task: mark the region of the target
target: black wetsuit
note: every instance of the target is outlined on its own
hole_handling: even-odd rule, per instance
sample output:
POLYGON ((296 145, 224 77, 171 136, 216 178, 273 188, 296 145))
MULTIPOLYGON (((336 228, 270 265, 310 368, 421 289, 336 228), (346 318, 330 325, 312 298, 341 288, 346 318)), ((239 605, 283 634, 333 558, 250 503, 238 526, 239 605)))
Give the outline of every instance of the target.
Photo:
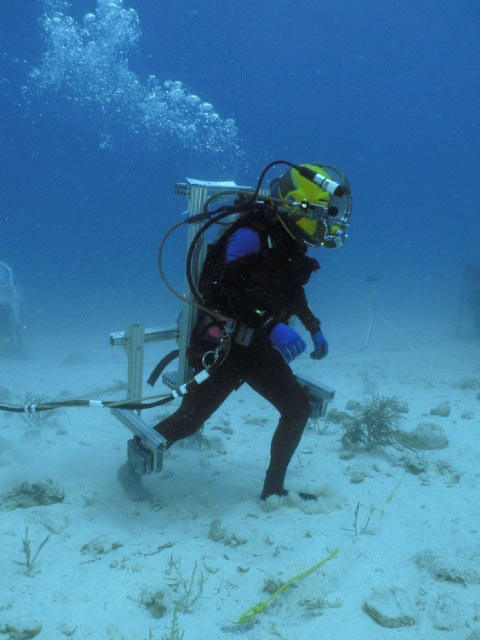
MULTIPOLYGON (((240 346, 234 343, 226 360, 212 376, 183 398, 178 410, 154 427, 171 443, 195 433, 231 393, 245 382, 273 405, 280 412, 280 418, 271 443, 271 460, 267 471, 262 497, 284 493, 283 483, 289 462, 300 441, 310 410, 306 396, 281 353, 274 348, 268 336, 277 322, 287 322, 290 316, 296 315, 310 332, 319 331, 320 323, 308 306, 303 286, 319 266, 316 261, 306 256, 306 244, 290 237, 280 224, 261 211, 243 216, 210 248, 200 279, 200 290, 207 306, 255 329, 250 346, 240 346), (229 240, 236 231, 245 227, 254 229, 260 237, 260 251, 239 258, 226 263, 226 253, 229 240)), ((201 368, 201 355, 212 347, 203 334, 204 318, 200 317, 191 337, 190 348, 190 364, 197 370, 201 368)))

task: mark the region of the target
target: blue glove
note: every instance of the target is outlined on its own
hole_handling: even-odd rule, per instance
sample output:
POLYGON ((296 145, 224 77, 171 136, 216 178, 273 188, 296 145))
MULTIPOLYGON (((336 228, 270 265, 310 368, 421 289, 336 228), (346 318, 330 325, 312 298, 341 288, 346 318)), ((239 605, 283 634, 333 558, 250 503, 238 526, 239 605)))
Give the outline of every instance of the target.
POLYGON ((283 323, 279 323, 272 330, 269 335, 271 341, 275 348, 279 350, 286 360, 287 362, 291 362, 293 359, 304 351, 307 346, 301 336, 291 327, 283 323))
POLYGON ((323 334, 321 330, 319 330, 312 334, 312 338, 314 345, 314 351, 310 353, 310 358, 319 360, 328 355, 328 343, 323 334))

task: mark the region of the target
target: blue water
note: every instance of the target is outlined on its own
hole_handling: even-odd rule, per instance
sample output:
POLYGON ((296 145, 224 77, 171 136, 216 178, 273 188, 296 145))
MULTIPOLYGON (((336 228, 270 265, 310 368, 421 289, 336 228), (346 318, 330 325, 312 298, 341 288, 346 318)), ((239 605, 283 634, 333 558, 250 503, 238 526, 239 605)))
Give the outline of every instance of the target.
MULTIPOLYGON (((263 514, 257 504, 276 414, 248 389, 233 395, 207 428, 212 447, 200 452, 176 448, 166 454, 164 476, 146 478, 154 499, 144 507, 128 504, 116 481, 116 468, 125 461, 127 433, 112 417, 73 409, 41 427, 1 414, 0 509, 5 509, 4 491, 23 483, 53 477, 65 487, 67 499, 63 505, 10 511, 2 524, 5 580, 0 606, 0 631, 17 633, 10 621, 40 619, 46 637, 151 638, 168 631, 176 590, 168 593, 169 618, 154 619, 145 611, 149 589, 166 589, 169 551, 182 558, 185 575, 200 563, 209 582, 193 616, 181 616, 180 626, 198 640, 244 630, 247 637, 352 638, 387 637, 360 609, 368 591, 393 584, 407 590, 420 623, 396 638, 440 639, 438 628, 455 640, 478 627, 478 518, 472 504, 478 484, 478 345, 454 339, 472 334, 472 315, 463 298, 463 273, 469 257, 480 248, 479 166, 480 132, 480 6, 478 0, 275 0, 71 0, 0 0, 0 261, 12 266, 16 284, 24 289, 25 361, 0 357, 1 401, 26 402, 29 396, 102 398, 126 376, 126 357, 109 346, 109 334, 137 321, 148 327, 170 324, 177 318, 181 303, 165 288, 157 269, 157 249, 164 235, 181 217, 187 203, 174 193, 174 185, 189 177, 254 185, 266 163, 276 159, 334 164, 347 174, 353 189, 353 215, 347 243, 341 249, 312 251, 323 267, 308 285, 308 298, 330 345, 329 357, 319 362, 308 359, 311 341, 297 367, 335 389, 337 410, 371 392, 394 395, 409 405, 406 430, 431 418, 444 424, 452 448, 419 454, 413 466, 405 454, 337 459, 340 434, 331 424, 308 432, 290 466, 287 487, 304 490, 323 482, 318 511, 309 515, 289 508, 263 514), (342 551, 331 565, 292 588, 288 605, 258 615, 254 628, 232 625, 244 611, 268 597, 261 587, 265 577, 289 579, 321 560, 338 545, 342 551), (34 554, 49 529, 53 536, 37 560, 43 574, 23 575, 22 535, 28 523, 34 554), (80 556, 89 540, 102 546, 104 534, 126 546, 106 559, 80 556), (442 550, 435 576, 415 569, 413 553, 428 547, 442 550), (223 547, 207 532, 219 519, 246 544, 223 547), (325 592, 327 613, 313 620, 304 617, 311 599, 320 602, 325 592), (449 418, 429 414, 448 400, 453 408, 449 418), (433 613, 450 624, 432 629, 433 613)), ((164 251, 164 268, 173 286, 182 291, 185 263, 186 227, 171 235, 164 251)), ((146 347, 146 375, 158 360, 160 343, 146 347)), ((160 418, 153 410, 146 419, 152 424, 160 418)))
MULTIPOLYGON (((350 321, 352 309, 369 299, 364 277, 375 275, 392 322, 403 327, 413 307, 423 332, 429 333, 428 320, 435 316, 435 330, 451 330, 458 306, 464 263, 480 238, 478 192, 480 87, 479 10, 476 1, 440 2, 331 0, 264 3, 175 0, 167 3, 142 0, 76 0, 71 7, 60 0, 1 2, 0 37, 0 177, 0 259, 12 265, 18 284, 24 288, 26 324, 32 337, 53 324, 58 331, 89 329, 93 340, 104 341, 109 330, 120 330, 133 320, 155 325, 174 319, 179 306, 162 285, 155 266, 158 243, 186 206, 172 191, 187 176, 206 179, 234 179, 241 184, 254 184, 265 163, 280 157, 295 162, 327 162, 342 168, 352 183, 354 206, 349 242, 341 250, 317 252, 323 269, 310 293, 333 332, 350 321)), ((182 286, 186 236, 179 232, 166 248, 166 264, 174 285, 182 286)))

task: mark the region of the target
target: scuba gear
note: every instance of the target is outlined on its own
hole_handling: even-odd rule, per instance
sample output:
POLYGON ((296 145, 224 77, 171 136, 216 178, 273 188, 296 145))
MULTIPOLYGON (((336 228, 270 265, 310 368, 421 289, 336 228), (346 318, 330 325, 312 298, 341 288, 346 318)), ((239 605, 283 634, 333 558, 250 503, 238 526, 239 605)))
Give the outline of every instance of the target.
MULTIPOLYGON (((305 255, 305 245, 292 239, 284 233, 283 229, 269 213, 255 211, 242 217, 213 244, 208 249, 198 286, 202 301, 205 305, 240 321, 257 330, 266 330, 269 318, 285 324, 292 315, 297 315, 309 332, 317 328, 318 320, 309 309, 302 286, 308 282, 312 272, 320 268, 317 261, 305 255), (260 251, 249 253, 227 263, 227 256, 233 240, 243 231, 248 229, 256 235, 260 251)), ((248 251, 249 246, 243 246, 242 250, 248 251)))
MULTIPOLYGON (((215 224, 231 227, 237 217, 244 221, 246 215, 251 215, 254 221, 261 214, 276 218, 292 239, 317 246, 313 238, 319 226, 324 226, 323 247, 341 246, 345 237, 345 229, 348 225, 351 211, 350 187, 346 178, 341 172, 328 165, 295 165, 287 161, 279 160, 271 163, 262 171, 255 190, 244 187, 237 187, 231 183, 206 183, 190 180, 188 185, 177 185, 176 193, 189 197, 189 216, 169 229, 162 240, 158 252, 158 266, 161 278, 169 290, 185 304, 178 325, 180 355, 179 380, 188 380, 189 371, 185 359, 188 341, 198 310, 202 310, 211 318, 221 323, 221 314, 205 302, 209 297, 204 290, 201 295, 197 288, 199 272, 194 273, 193 264, 198 269, 200 253, 204 250, 205 243, 200 241, 206 232, 215 224), (278 164, 286 164, 302 178, 311 182, 316 190, 322 189, 331 202, 326 214, 322 204, 301 202, 294 216, 294 205, 290 202, 285 214, 285 200, 262 188, 262 182, 268 170, 278 164), (167 239, 172 232, 183 224, 194 225, 188 235, 189 245, 186 264, 186 275, 190 296, 180 295, 169 283, 162 268, 162 252, 167 239), (216 200, 224 200, 235 197, 233 205, 224 205, 213 211, 209 207, 216 200), (337 225, 329 225, 336 211, 342 211, 337 225), (302 227, 290 221, 290 217, 296 217, 308 232, 302 234, 302 227), (335 207, 332 201, 336 198, 342 199, 341 206, 335 207), (340 182, 335 182, 329 173, 338 174, 340 182), (191 200, 189 194, 195 190, 195 201, 191 200), (198 205, 203 205, 203 211, 197 214, 198 205), (294 226, 294 233, 288 229, 289 225, 294 226), (328 175, 323 167, 330 169, 328 175), (213 193, 211 189, 220 189, 213 193)), ((311 331, 310 325, 316 321, 305 300, 301 319, 307 329, 311 331)), ((201 278, 205 284, 216 282, 215 278, 205 277, 207 264, 217 242, 208 251, 201 278)), ((247 345, 251 342, 252 334, 244 331, 239 343, 247 345)), ((159 365, 151 381, 156 380, 163 368, 159 365)), ((308 257, 311 262, 310 272, 319 266, 317 262, 308 257)), ((167 384, 171 387, 178 386, 168 378, 167 384)), ((228 347, 223 350, 225 358, 228 353, 228 347)), ((250 225, 257 231, 257 222, 250 225)), ((242 325, 237 325, 238 335, 242 325)), ((229 340, 233 336, 229 336, 224 339, 229 340)))
POLYGON ((350 189, 347 178, 336 169, 328 165, 302 165, 298 168, 292 168, 282 176, 271 183, 271 194, 283 200, 283 207, 278 207, 278 214, 287 231, 295 237, 299 237, 312 246, 324 246, 329 249, 342 246, 347 238, 346 231, 350 223, 351 205, 350 189), (340 186, 333 181, 329 172, 338 174, 344 185, 340 188, 331 188, 331 184, 340 186), (306 169, 310 172, 320 177, 313 182, 310 178, 305 177, 301 169, 306 169))
POLYGON ((172 227, 164 237, 158 251, 158 266, 161 277, 168 289, 182 301, 200 308, 216 318, 215 312, 202 306, 202 298, 196 287, 192 271, 192 263, 197 243, 210 227, 216 224, 225 224, 222 220, 254 212, 267 210, 276 215, 289 235, 313 246, 324 246, 329 248, 342 246, 347 236, 345 230, 349 225, 352 206, 350 186, 347 177, 340 171, 331 165, 311 164, 298 165, 282 160, 276 160, 267 165, 262 172, 254 192, 244 187, 235 189, 230 187, 213 194, 204 201, 203 212, 189 216, 172 227), (197 232, 191 242, 187 254, 186 275, 193 301, 175 291, 168 282, 162 267, 162 253, 165 242, 170 233, 183 224, 203 222, 207 221, 197 232), (285 175, 291 174, 291 178, 312 183, 316 190, 324 193, 328 206, 325 212, 323 203, 313 202, 297 202, 294 198, 287 206, 284 198, 275 187, 285 175), (261 193, 262 182, 267 172, 274 166, 282 163, 292 168, 289 172, 271 182, 269 193, 261 193), (213 211, 209 209, 212 202, 218 199, 224 199, 228 196, 237 196, 233 205, 223 206, 213 211), (334 181, 330 174, 337 174, 339 182, 334 181), (320 224, 324 228, 322 236, 318 230, 320 224), (301 221, 301 225, 295 224, 293 218, 301 221))

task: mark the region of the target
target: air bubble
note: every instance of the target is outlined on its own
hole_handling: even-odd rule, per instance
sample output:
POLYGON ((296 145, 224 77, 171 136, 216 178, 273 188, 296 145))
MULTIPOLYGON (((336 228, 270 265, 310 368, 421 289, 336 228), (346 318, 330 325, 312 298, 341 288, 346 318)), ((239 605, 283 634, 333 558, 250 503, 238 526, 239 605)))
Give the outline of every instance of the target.
POLYGON ((188 104, 194 106, 201 102, 201 99, 197 96, 192 94, 187 96, 186 101, 188 104))
POLYGON ((29 86, 33 95, 50 105, 55 104, 58 116, 71 118, 88 116, 98 127, 101 145, 110 149, 115 148, 115 140, 122 142, 125 135, 132 135, 132 144, 155 147, 155 151, 162 152, 169 148, 181 148, 197 151, 208 149, 217 154, 239 152, 237 127, 232 119, 222 119, 210 103, 201 101, 200 97, 190 92, 180 80, 160 80, 152 73, 144 83, 130 67, 129 55, 136 51, 141 35, 137 11, 124 8, 121 0, 97 0, 96 10, 85 15, 80 24, 67 14, 58 10, 59 0, 45 0, 45 13, 42 19, 43 33, 47 48, 38 67, 33 69, 29 76, 29 86))

